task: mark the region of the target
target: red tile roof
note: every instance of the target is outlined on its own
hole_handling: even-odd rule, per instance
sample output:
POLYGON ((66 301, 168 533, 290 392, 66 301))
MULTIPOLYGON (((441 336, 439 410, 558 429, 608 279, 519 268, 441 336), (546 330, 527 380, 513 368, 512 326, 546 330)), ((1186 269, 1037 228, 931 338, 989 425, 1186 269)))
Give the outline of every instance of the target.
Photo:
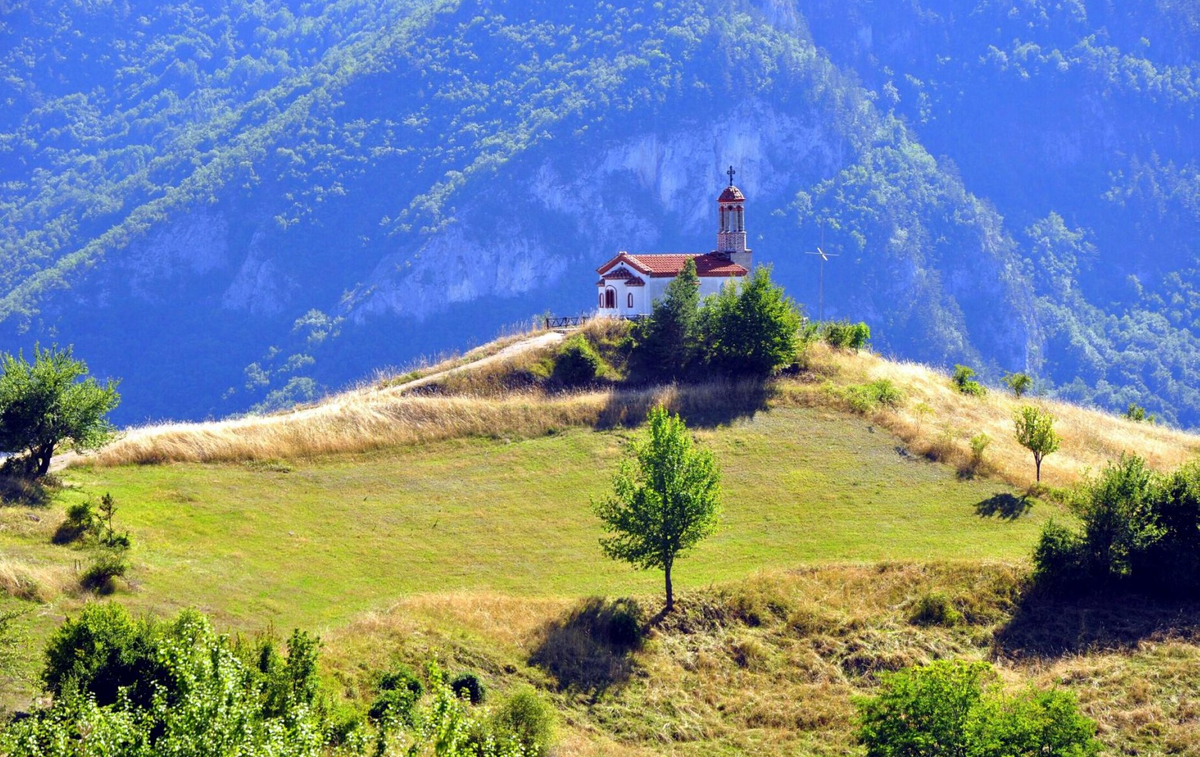
POLYGON ((596 271, 606 278, 624 278, 619 271, 610 276, 605 273, 621 262, 639 272, 652 277, 675 277, 681 272, 687 260, 695 259, 698 277, 735 277, 748 275, 747 269, 715 253, 702 253, 641 254, 633 255, 623 252, 596 271))
POLYGON ((719 198, 717 202, 726 202, 745 201, 745 198, 743 194, 737 187, 731 185, 725 189, 719 198))
POLYGON ((605 274, 605 279, 616 280, 622 280, 635 278, 634 274, 631 273, 627 267, 622 266, 605 274))
POLYGON ((626 287, 641 287, 645 286, 645 280, 639 277, 633 276, 623 277, 625 276, 614 276, 608 275, 598 281, 596 286, 601 287, 606 286, 610 281, 623 280, 626 287))

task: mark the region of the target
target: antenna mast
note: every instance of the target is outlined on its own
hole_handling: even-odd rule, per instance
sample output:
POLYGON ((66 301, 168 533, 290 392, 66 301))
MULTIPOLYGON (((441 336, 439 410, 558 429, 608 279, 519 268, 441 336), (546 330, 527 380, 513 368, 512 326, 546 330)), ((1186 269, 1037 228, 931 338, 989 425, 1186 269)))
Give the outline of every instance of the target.
POLYGON ((819 222, 821 227, 821 244, 817 247, 816 251, 806 251, 806 254, 817 256, 820 258, 819 265, 819 300, 818 321, 824 321, 823 308, 823 282, 824 264, 833 258, 839 257, 841 253, 826 253, 823 248, 825 246, 824 231, 824 218, 819 222))

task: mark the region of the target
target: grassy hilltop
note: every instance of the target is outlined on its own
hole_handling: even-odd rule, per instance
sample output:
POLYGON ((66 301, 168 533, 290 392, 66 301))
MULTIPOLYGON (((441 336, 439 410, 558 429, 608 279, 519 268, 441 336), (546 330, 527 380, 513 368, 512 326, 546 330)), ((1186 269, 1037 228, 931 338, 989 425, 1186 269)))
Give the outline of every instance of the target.
MULTIPOLYGON (((549 694, 564 716, 563 755, 784 753, 852 754, 850 696, 872 690, 878 672, 943 656, 996 659, 1006 680, 1061 685, 1078 692, 1109 746, 1155 753, 1174 745, 1187 754, 1198 722, 1183 698, 1200 664, 1200 649, 1187 642, 1189 609, 1162 614, 1144 607, 1128 615, 1031 605, 1025 596, 1029 553, 1045 520, 1072 517, 1057 501, 1027 496, 1033 461, 1010 440, 1014 400, 995 390, 982 398, 961 396, 944 375, 920 366, 812 346, 806 369, 762 387, 732 384, 550 393, 539 381, 559 348, 555 333, 513 337, 446 363, 377 382, 289 413, 223 422, 137 429, 92 458, 71 460, 49 505, 0 510, 0 583, 10 595, 6 604, 34 609, 23 621, 30 671, 47 632, 88 600, 74 579, 83 553, 50 542, 68 504, 110 491, 118 500, 118 526, 132 533, 134 570, 116 599, 138 611, 160 615, 197 606, 227 630, 312 628, 326 640, 326 671, 341 697, 366 698, 370 672, 400 659, 416 664, 435 655, 453 669, 476 669, 499 691, 528 680, 549 694), (720 531, 677 566, 682 608, 640 651, 614 647, 594 634, 609 599, 633 595, 654 608, 661 579, 603 559, 589 502, 606 491, 622 449, 648 407, 660 400, 681 411, 724 472, 725 509, 720 531), (963 621, 951 626, 913 624, 915 607, 932 596, 955 607, 963 621), (856 388, 886 377, 904 396, 894 407, 864 402, 856 388), (971 462, 969 439, 983 431, 994 439, 981 462, 971 462)), ((1059 419, 1064 448, 1046 461, 1045 482, 1059 488, 1126 451, 1136 451, 1164 470, 1193 457, 1200 437, 1048 402, 1059 419)), ((35 688, 29 680, 8 683, 8 702, 25 703, 35 688)), ((620 335, 597 323, 586 330, 602 351, 620 335)))

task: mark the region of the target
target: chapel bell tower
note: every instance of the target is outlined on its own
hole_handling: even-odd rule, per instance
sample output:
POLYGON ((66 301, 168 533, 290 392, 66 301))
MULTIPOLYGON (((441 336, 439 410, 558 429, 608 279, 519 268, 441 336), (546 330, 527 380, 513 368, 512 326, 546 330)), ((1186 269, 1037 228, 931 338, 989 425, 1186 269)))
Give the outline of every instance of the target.
POLYGON ((719 224, 717 254, 751 270, 752 250, 748 249, 744 220, 744 210, 745 198, 741 191, 733 184, 734 169, 731 165, 727 173, 730 182, 718 199, 719 215, 719 224))

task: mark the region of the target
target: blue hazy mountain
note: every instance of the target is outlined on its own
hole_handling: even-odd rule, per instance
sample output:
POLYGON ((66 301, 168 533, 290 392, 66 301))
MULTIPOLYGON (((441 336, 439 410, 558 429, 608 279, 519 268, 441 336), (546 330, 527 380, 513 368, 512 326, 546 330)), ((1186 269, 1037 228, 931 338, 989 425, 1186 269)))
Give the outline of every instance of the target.
POLYGON ((938 364, 969 363, 989 377, 1027 369, 1058 394, 1121 410, 1131 400, 1185 426, 1200 423, 1200 400, 1191 377, 1200 351, 1192 323, 1200 317, 1198 129, 1200 2, 1068 2, 788 0, 635 3, 213 0, 0 0, 0 350, 71 342, 97 373, 124 377, 122 421, 220 414, 296 401, 388 366, 491 337, 499 327, 546 311, 575 314, 594 305, 594 268, 619 251, 707 251, 715 243, 715 200, 731 163, 747 199, 747 226, 756 255, 816 315, 815 245, 841 254, 826 266, 825 315, 868 321, 883 352, 938 364))

